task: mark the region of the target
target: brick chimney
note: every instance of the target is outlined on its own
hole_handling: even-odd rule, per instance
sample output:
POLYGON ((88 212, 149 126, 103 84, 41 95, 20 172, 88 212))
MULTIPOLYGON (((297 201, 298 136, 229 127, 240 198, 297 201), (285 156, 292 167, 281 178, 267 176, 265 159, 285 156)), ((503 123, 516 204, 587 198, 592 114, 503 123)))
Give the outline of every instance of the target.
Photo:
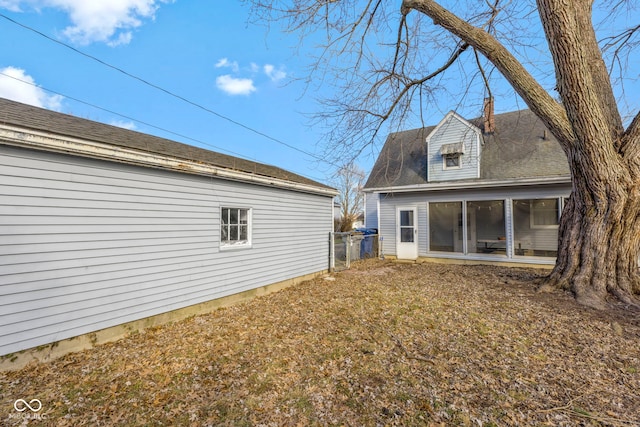
POLYGON ((492 97, 484 98, 484 133, 495 133, 494 107, 494 102, 492 97))

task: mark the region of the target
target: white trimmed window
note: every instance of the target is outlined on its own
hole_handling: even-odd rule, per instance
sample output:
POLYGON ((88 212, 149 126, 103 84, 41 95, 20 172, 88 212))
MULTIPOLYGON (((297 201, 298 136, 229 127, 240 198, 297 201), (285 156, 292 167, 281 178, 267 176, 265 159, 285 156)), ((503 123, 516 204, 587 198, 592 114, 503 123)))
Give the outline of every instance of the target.
POLYGON ((448 154, 443 156, 444 161, 443 168, 444 169, 458 169, 461 167, 460 164, 461 154, 459 153, 451 153, 453 154, 448 154))
POLYGON ((559 224, 559 212, 558 199, 537 199, 530 201, 530 226, 532 229, 557 228, 559 224))
POLYGON ((461 169, 461 157, 464 153, 464 145, 462 141, 457 143, 443 144, 440 148, 440 153, 443 159, 443 170, 452 169, 461 169))
POLYGON ((238 247, 249 246, 251 242, 251 210, 247 208, 241 208, 221 207, 221 247, 238 247))

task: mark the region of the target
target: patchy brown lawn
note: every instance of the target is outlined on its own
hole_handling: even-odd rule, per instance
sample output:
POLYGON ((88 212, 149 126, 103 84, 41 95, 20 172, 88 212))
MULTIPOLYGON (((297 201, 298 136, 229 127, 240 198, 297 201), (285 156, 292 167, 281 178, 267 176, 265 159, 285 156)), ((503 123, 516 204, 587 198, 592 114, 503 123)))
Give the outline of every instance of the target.
POLYGON ((14 372, 0 373, 0 425, 20 425, 31 411, 20 413, 13 408, 17 399, 42 401, 41 419, 29 420, 31 425, 63 426, 130 425, 223 425, 234 426, 337 425, 360 426, 393 425, 413 426, 432 425, 600 425, 623 426, 640 425, 640 314, 627 311, 598 312, 577 306, 567 294, 535 294, 532 282, 541 272, 534 270, 428 264, 405 265, 372 260, 333 276, 334 280, 320 278, 250 302, 137 333, 119 341, 14 372))

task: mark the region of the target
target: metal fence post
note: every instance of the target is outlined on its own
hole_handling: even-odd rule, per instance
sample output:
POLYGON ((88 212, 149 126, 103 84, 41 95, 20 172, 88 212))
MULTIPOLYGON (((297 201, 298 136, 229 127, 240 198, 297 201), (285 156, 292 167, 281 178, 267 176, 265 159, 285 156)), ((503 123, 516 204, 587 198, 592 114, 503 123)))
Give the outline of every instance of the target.
POLYGON ((335 237, 333 232, 329 232, 330 236, 329 242, 330 246, 329 251, 329 271, 334 273, 335 269, 335 237))

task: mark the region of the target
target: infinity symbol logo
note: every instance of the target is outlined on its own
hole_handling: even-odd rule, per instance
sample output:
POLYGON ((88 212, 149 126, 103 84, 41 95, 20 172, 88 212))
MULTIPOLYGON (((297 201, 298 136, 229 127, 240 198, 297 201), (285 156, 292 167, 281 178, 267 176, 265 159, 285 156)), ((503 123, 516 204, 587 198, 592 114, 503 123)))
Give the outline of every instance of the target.
POLYGON ((33 399, 27 403, 24 399, 17 399, 14 403, 14 407, 16 411, 23 412, 27 409, 31 410, 33 412, 37 412, 42 409, 42 405, 41 401, 37 399, 33 399))

